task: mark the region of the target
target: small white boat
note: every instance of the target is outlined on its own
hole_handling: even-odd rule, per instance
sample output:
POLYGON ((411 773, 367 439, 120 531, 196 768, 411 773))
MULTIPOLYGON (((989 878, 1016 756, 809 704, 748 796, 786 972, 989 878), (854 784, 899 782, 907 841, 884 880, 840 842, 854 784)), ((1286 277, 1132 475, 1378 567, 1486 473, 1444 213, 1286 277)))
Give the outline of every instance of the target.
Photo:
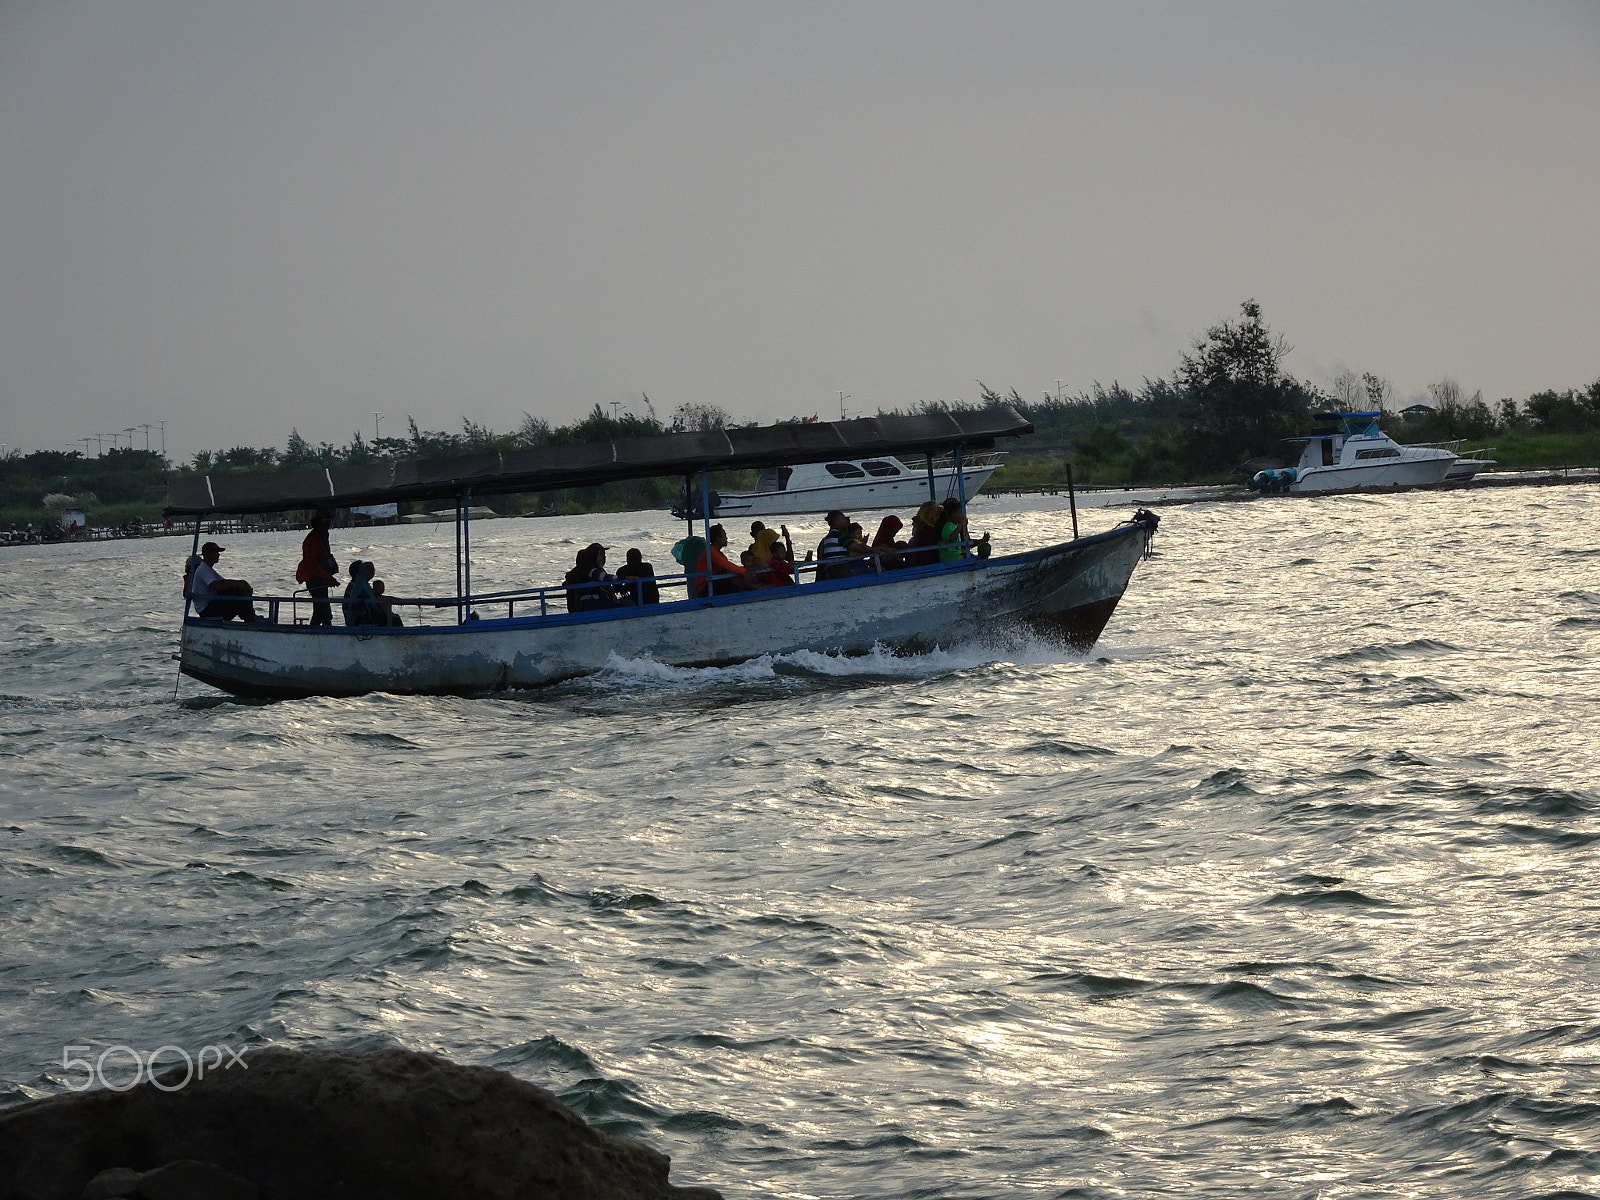
POLYGON ((1467 455, 1457 457, 1446 477, 1446 481, 1469 481, 1481 471, 1497 465, 1497 461, 1483 456, 1492 452, 1493 447, 1470 451, 1467 455))
POLYGON ((1435 446, 1399 444, 1379 429, 1379 411, 1320 414, 1318 420, 1337 420, 1339 429, 1288 440, 1306 443, 1299 462, 1295 467, 1257 471, 1249 485, 1257 491, 1303 493, 1378 488, 1419 487, 1441 483, 1457 459, 1455 452, 1435 446))
POLYGON ((1492 452, 1492 447, 1477 449, 1462 454, 1461 448, 1464 438, 1433 443, 1415 443, 1419 447, 1433 447, 1449 451, 1457 456, 1445 477, 1447 482, 1460 482, 1469 481, 1479 472, 1489 467, 1498 465, 1496 460, 1482 457, 1492 452))
MULTIPOLYGON (((915 470, 892 455, 768 467, 759 472, 754 492, 710 492, 712 519, 794 514, 822 514, 834 509, 868 512, 915 507, 931 498, 941 502, 952 497, 964 500, 974 496, 1004 460, 1002 453, 990 453, 962 463, 950 456, 930 461, 924 470, 915 470)), ((687 488, 671 512, 680 519, 700 516, 700 497, 687 488)))
MULTIPOLYGON (((815 563, 797 564, 797 584, 701 597, 705 574, 657 577, 663 602, 645 604, 642 592, 609 607, 571 613, 565 585, 483 593, 472 589, 470 546, 472 500, 489 494, 544 491, 635 478, 697 475, 702 497, 710 471, 770 468, 779 463, 888 461, 890 452, 948 453, 959 463, 966 452, 991 450, 995 438, 1030 433, 1033 427, 1013 410, 715 431, 545 448, 461 460, 254 474, 176 477, 168 481, 168 515, 196 516, 195 545, 208 514, 280 512, 365 503, 456 498, 457 594, 444 598, 387 600, 416 608, 406 625, 311 626, 308 596, 254 596, 264 619, 244 624, 185 612, 179 658, 183 673, 234 694, 274 697, 365 693, 470 693, 536 686, 601 670, 615 654, 680 666, 717 665, 802 649, 863 654, 877 645, 914 650, 1028 629, 1080 650, 1091 647, 1110 618, 1159 521, 1148 511, 1108 531, 1013 554, 984 557, 959 544, 947 548, 949 560, 899 568, 874 557, 853 560, 857 573, 820 580, 815 563)), ((702 517, 690 533, 710 541, 710 519, 702 517)), ((925 491, 899 502, 907 507, 928 498, 925 491)))

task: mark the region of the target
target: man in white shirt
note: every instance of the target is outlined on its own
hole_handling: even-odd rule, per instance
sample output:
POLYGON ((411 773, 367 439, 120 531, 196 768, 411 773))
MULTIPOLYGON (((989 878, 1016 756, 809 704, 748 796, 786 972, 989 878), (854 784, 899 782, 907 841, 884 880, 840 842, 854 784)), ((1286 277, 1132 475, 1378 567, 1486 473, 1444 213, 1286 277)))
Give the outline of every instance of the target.
POLYGON ((201 561, 195 567, 190 577, 189 593, 201 618, 228 620, 235 617, 245 622, 253 622, 259 619, 248 597, 254 592, 247 581, 226 579, 217 572, 216 565, 224 548, 213 542, 206 542, 201 549, 201 561))

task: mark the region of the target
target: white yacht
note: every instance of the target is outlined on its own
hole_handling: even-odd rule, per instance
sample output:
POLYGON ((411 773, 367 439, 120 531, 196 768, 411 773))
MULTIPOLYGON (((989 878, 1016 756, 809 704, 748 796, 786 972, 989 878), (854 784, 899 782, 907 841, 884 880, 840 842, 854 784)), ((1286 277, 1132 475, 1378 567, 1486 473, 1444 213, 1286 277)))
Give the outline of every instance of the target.
POLYGON ((1380 411, 1319 414, 1318 420, 1337 420, 1339 429, 1290 440, 1306 442, 1299 462, 1295 467, 1260 471, 1252 478, 1250 486, 1257 491, 1302 493, 1371 488, 1417 487, 1443 482, 1458 458, 1453 451, 1434 446, 1411 446, 1399 444, 1379 429, 1380 411))
MULTIPOLYGON (((925 468, 915 468, 890 455, 768 467, 760 471, 753 492, 710 492, 712 519, 826 512, 835 508, 849 512, 915 508, 930 499, 940 501, 952 497, 972 499, 1002 462, 1005 454, 991 451, 960 461, 959 470, 953 455, 934 460, 925 468)), ((700 496, 685 493, 673 509, 674 516, 700 515, 700 496)))

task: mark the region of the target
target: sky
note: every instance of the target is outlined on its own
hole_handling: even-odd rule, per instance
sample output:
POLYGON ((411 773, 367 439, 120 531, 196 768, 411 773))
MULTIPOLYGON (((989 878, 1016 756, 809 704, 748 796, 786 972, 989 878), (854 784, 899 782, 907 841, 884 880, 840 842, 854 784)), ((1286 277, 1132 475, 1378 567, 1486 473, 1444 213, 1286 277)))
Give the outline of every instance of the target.
POLYGON ((529 414, 564 425, 593 408, 666 417, 681 403, 715 404, 748 421, 849 414, 978 396, 979 382, 1029 398, 1170 374, 1194 339, 1252 297, 1291 345, 1288 372, 1326 388, 1343 370, 1384 375, 1403 404, 1446 376, 1491 401, 1600 379, 1600 2, 1013 2, 1002 0, 608 3, 369 0, 0 0, 0 445, 32 451, 160 439, 174 459, 237 445, 282 447, 292 428, 315 444, 476 423, 507 432, 529 414))

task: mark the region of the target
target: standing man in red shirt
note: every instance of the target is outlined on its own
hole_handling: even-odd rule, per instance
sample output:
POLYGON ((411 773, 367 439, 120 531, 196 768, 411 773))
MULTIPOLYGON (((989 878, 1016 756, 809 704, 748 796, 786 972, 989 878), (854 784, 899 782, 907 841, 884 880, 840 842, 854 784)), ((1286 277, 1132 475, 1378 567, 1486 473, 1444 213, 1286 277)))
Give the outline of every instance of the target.
POLYGON ((304 585, 313 599, 310 626, 332 626, 331 606, 328 601, 329 590, 336 582, 338 565, 331 552, 329 540, 329 518, 327 512, 319 511, 314 517, 311 527, 302 544, 302 559, 296 570, 296 580, 304 585))

